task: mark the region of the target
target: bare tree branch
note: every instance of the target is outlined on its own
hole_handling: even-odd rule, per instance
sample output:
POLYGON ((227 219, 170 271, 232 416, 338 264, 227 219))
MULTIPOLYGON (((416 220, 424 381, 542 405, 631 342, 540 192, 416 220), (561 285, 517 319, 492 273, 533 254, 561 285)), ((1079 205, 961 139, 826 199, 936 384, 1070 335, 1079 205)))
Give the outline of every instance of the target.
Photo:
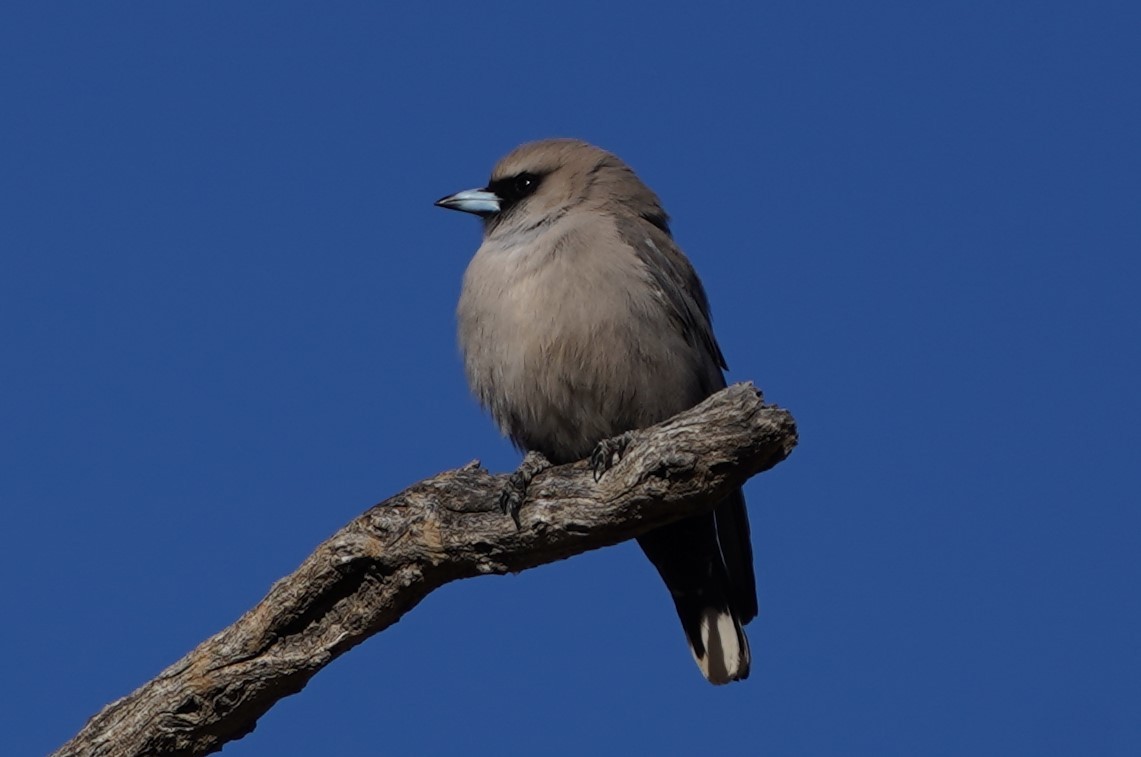
POLYGON ((253 730, 259 717, 282 698, 300 691, 314 674, 344 652, 396 622, 434 589, 459 578, 519 571, 626 540, 665 523, 703 511, 753 475, 773 467, 789 455, 797 440, 795 423, 788 411, 765 405, 760 394, 751 384, 739 384, 720 392, 694 408, 650 429, 636 432, 622 459, 596 483, 585 462, 548 469, 531 482, 519 529, 496 508, 506 477, 491 475, 475 463, 425 480, 363 513, 325 542, 291 575, 275 583, 259 604, 133 693, 106 706, 54 754, 110 757, 208 754, 253 730))

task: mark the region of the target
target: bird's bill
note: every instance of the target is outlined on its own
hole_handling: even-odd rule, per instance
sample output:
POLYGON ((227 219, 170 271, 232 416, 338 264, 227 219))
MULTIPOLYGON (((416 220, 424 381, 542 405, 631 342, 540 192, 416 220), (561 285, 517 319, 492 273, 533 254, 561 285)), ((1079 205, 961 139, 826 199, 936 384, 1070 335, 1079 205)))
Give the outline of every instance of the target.
POLYGON ((500 199, 495 193, 485 189, 469 189, 442 198, 435 202, 436 206, 470 213, 482 216, 491 215, 500 212, 500 199))

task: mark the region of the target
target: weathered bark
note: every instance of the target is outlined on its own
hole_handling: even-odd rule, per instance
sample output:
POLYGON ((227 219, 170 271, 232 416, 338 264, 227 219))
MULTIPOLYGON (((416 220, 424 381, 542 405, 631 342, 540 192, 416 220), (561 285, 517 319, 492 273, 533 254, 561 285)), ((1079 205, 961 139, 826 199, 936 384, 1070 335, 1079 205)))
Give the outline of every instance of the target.
POLYGON ((795 422, 787 411, 764 404, 760 394, 751 384, 739 384, 718 393, 697 407, 652 428, 636 432, 622 459, 597 482, 585 462, 548 469, 533 480, 520 516, 520 528, 498 511, 498 498, 507 477, 491 475, 475 463, 425 480, 365 512, 325 542, 291 575, 275 583, 259 604, 133 693, 106 706, 55 755, 209 755, 253 730, 259 717, 282 698, 300 691, 317 671, 354 646, 396 622, 431 591, 454 579, 522 570, 629 539, 660 525, 708 509, 731 489, 785 459, 797 442, 795 422))

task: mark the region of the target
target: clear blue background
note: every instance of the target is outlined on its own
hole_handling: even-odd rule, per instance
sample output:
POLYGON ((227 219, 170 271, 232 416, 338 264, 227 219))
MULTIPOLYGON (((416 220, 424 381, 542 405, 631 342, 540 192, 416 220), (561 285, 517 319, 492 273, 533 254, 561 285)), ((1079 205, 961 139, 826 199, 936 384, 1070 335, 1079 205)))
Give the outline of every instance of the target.
POLYGON ((516 575, 445 586, 394 627, 346 655, 270 713, 226 755, 519 754, 1141 754, 1141 513, 1138 500, 1141 343, 1141 10, 1136 3, 874 2, 542 4, 438 1, 430 3, 6 3, 0 14, 0 467, 4 755, 40 755, 61 744, 104 704, 129 692, 239 615, 331 533, 368 506, 422 478, 477 458, 496 471, 519 460, 467 394, 454 342, 453 311, 462 272, 480 237, 477 220, 431 207, 439 195, 482 184, 494 160, 521 141, 559 135, 582 137, 621 154, 664 199, 678 238, 704 277, 733 380, 753 380, 800 421, 802 445, 786 463, 748 484, 762 613, 749 629, 755 660, 748 682, 715 690, 691 662, 665 590, 632 544, 516 575))

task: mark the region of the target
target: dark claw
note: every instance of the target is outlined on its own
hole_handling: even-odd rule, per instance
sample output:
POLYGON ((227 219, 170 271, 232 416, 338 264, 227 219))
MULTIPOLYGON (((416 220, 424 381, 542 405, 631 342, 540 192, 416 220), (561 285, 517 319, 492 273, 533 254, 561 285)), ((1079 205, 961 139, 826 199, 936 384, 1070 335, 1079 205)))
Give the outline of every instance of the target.
POLYGON ((521 528, 519 513, 526 495, 526 484, 521 478, 518 470, 510 476, 499 497, 499 508, 506 515, 510 515, 517 529, 521 528))
POLYGON ((617 436, 604 440, 596 446, 590 457, 590 464, 595 482, 599 481, 605 472, 620 460, 633 439, 633 432, 625 432, 617 436))
POLYGON ((521 528, 519 513, 526 497, 528 488, 534 477, 553 465, 540 453, 531 450, 526 456, 518 468, 509 477, 499 497, 499 505, 502 512, 506 515, 510 515, 517 529, 521 528))

